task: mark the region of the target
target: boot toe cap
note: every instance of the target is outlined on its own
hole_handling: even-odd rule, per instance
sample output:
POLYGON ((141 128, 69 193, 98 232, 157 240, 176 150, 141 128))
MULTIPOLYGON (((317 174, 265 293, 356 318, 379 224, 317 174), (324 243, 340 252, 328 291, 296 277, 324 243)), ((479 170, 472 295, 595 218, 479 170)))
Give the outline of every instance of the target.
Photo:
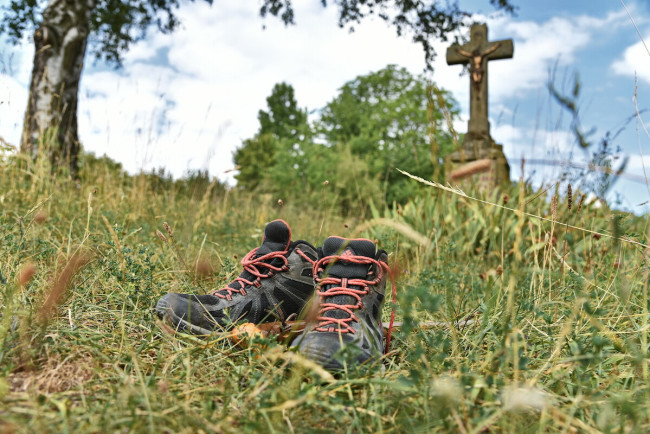
POLYGON ((340 334, 335 332, 309 332, 293 340, 291 347, 297 347, 299 353, 322 366, 329 371, 344 371, 344 362, 349 365, 362 364, 377 356, 370 351, 364 350, 358 343, 358 339, 353 335, 345 333, 340 334))

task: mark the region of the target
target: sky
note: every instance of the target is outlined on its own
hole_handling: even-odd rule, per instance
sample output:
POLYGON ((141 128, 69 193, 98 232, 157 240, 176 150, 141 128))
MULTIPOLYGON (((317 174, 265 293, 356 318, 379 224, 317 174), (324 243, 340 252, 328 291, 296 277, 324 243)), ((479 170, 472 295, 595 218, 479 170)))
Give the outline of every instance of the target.
MULTIPOLYGON (((259 2, 216 0, 212 6, 203 1, 183 2, 178 14, 183 26, 170 36, 154 32, 127 51, 121 70, 87 58, 81 84, 79 108, 79 135, 85 150, 116 159, 130 174, 162 167, 177 178, 191 170, 205 170, 227 182, 234 183, 232 154, 244 139, 252 137, 259 127, 257 115, 275 83, 286 82, 294 86, 298 104, 314 113, 335 97, 343 83, 393 64, 405 67, 414 74, 423 74, 442 88, 450 91, 458 102, 462 117, 455 125, 459 132, 465 132, 469 106, 469 78, 458 65, 447 66, 444 55, 448 43, 434 42, 438 54, 431 72, 425 72, 424 53, 407 35, 398 38, 393 29, 380 20, 365 20, 352 32, 338 27, 335 7, 322 8, 320 0, 295 1, 295 26, 286 27, 278 19, 258 17, 259 2)), ((492 137, 504 146, 514 180, 522 176, 521 161, 524 157, 523 177, 539 185, 556 183, 569 164, 587 165, 601 138, 625 128, 608 145, 618 160, 629 157, 626 172, 608 194, 618 207, 638 213, 649 211, 650 190, 644 182, 644 163, 650 173, 650 138, 644 129, 650 124, 650 55, 642 41, 650 42, 650 0, 625 0, 626 9, 620 0, 550 0, 544 1, 512 0, 519 8, 514 16, 494 12, 487 0, 460 0, 461 7, 476 12, 472 19, 489 23, 489 40, 514 39, 514 58, 489 62, 489 108, 492 137), (551 76, 559 89, 570 89, 576 73, 581 79, 580 120, 583 131, 592 130, 593 147, 582 151, 571 132, 572 118, 550 98, 547 85, 551 76)), ((29 38, 16 47, 0 39, 0 137, 18 147, 33 56, 33 46, 29 38)))

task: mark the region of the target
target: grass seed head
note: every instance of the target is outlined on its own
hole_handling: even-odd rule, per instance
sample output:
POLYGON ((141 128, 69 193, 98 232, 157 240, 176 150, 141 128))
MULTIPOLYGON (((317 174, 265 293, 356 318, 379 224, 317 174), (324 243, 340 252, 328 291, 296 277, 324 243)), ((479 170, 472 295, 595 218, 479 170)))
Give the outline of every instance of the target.
POLYGON ((156 229, 156 234, 163 242, 167 243, 168 241, 167 239, 161 231, 157 230, 156 229))
POLYGON ((541 390, 531 387, 509 386, 505 388, 503 395, 503 404, 504 410, 511 412, 537 411, 541 411, 548 407, 548 400, 545 393, 541 390))
POLYGON ((172 238, 173 240, 173 233, 168 223, 167 222, 163 222, 163 225, 167 232, 171 240, 172 238))
POLYGON ((204 258, 199 258, 196 263, 195 270, 196 275, 200 278, 206 278, 214 274, 215 271, 214 268, 210 262, 204 258))
POLYGON ((463 391, 462 387, 456 379, 448 376, 441 376, 443 377, 434 378, 431 383, 431 389, 432 397, 446 406, 451 407, 460 403, 463 396, 463 391))
POLYGON ((42 225, 46 220, 48 216, 47 212, 45 210, 41 209, 35 214, 33 219, 37 224, 42 225))
POLYGON ((579 213, 581 211, 584 201, 586 197, 586 195, 585 194, 581 194, 580 197, 579 202, 578 200, 577 211, 579 213))
POLYGON ((35 264, 32 262, 28 262, 22 266, 17 275, 16 281, 20 287, 23 287, 31 280, 35 274, 37 269, 35 264))
POLYGON ((47 324, 57 307, 64 301, 65 295, 74 276, 90 261, 90 257, 83 253, 75 253, 68 261, 60 273, 55 277, 50 290, 36 316, 42 324, 47 324))
POLYGON ((158 381, 157 386, 159 391, 164 394, 168 392, 169 390, 169 383, 166 381, 161 379, 161 380, 158 381))

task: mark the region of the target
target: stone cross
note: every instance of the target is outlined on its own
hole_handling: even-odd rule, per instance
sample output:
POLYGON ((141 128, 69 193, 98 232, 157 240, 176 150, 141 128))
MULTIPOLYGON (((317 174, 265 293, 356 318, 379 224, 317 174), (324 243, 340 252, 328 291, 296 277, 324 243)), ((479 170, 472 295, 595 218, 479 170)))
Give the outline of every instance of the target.
POLYGON ((464 45, 454 44, 447 49, 446 57, 448 65, 461 64, 468 64, 470 75, 470 117, 468 123, 468 128, 462 147, 448 156, 445 163, 449 179, 453 181, 470 178, 462 182, 478 182, 479 189, 489 192, 494 187, 510 181, 510 170, 508 162, 504 154, 502 145, 496 144, 490 135, 490 128, 488 118, 488 61, 498 59, 511 58, 514 52, 512 39, 489 42, 487 32, 487 24, 474 24, 471 28, 471 34, 470 41, 464 45), (480 171, 473 169, 481 167, 480 171))
POLYGON ((468 123, 468 129, 465 139, 464 147, 469 149, 474 148, 484 148, 492 142, 490 135, 488 116, 488 61, 513 57, 513 43, 512 39, 497 41, 488 41, 486 24, 473 24, 471 28, 471 37, 469 42, 461 46, 455 43, 447 49, 446 60, 449 65, 462 64, 469 64, 470 80, 470 117, 468 123))

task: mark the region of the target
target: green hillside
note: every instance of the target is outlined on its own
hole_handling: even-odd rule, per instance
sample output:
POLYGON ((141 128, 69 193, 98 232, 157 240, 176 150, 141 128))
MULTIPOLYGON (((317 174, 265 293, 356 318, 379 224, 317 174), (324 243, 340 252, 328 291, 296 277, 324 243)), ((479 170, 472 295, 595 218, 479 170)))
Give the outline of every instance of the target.
MULTIPOLYGON (((340 202, 337 195, 345 189, 333 178, 307 197, 281 197, 265 192, 249 193, 225 186, 200 173, 175 181, 163 175, 128 176, 112 161, 83 156, 79 182, 53 174, 44 163, 6 156, 0 168, 0 432, 480 432, 642 432, 649 431, 647 219, 615 210, 576 191, 536 190, 520 183, 488 194, 467 188, 466 194, 418 183, 399 173, 391 174, 407 185, 418 185, 410 199, 387 207, 366 198, 362 179, 340 202), (203 293, 223 286, 240 273, 239 259, 260 243, 264 224, 279 217, 290 223, 295 238, 319 244, 329 235, 371 238, 387 251, 397 289, 397 326, 390 352, 378 364, 353 368, 337 377, 315 367, 273 339, 256 338, 249 346, 235 345, 227 332, 203 338, 171 333, 154 315, 155 300, 169 291, 203 293)), ((393 301, 387 296, 383 318, 388 320, 393 301)))

